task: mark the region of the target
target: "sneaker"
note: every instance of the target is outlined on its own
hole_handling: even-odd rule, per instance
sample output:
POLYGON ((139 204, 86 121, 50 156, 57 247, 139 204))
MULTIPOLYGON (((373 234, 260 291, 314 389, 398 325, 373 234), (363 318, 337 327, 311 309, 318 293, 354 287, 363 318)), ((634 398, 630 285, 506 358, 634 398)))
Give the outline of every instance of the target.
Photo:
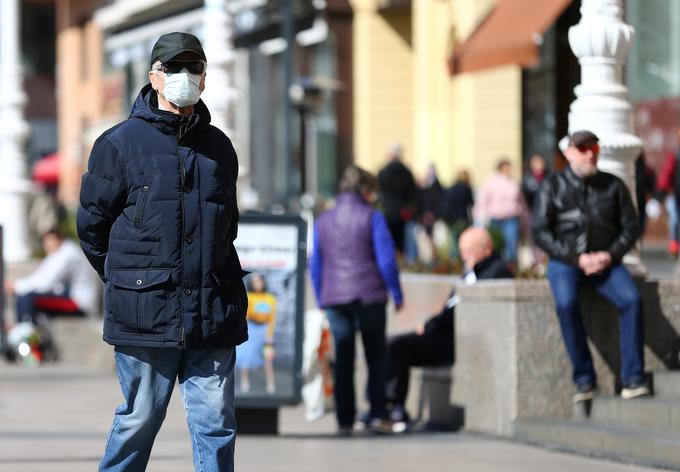
POLYGON ((353 426, 354 430, 359 431, 363 431, 368 430, 371 422, 370 412, 366 411, 366 412, 360 414, 355 421, 353 426))
POLYGON ((597 392, 597 387, 595 383, 589 382, 581 383, 576 386, 577 393, 573 396, 573 402, 576 403, 590 400, 594 397, 597 392))
POLYGON ((351 437, 353 432, 353 430, 352 426, 339 426, 337 431, 336 434, 338 437, 351 437))
POLYGON ((407 422, 401 421, 397 421, 392 423, 392 433, 399 434, 407 432, 409 428, 409 424, 407 422))
POLYGON ((631 399, 645 396, 649 396, 651 392, 649 388, 644 381, 632 381, 624 386, 621 392, 621 397, 624 399, 631 399))
POLYGON ((677 258, 680 251, 680 244, 678 241, 674 240, 670 240, 668 243, 668 251, 672 257, 677 258))
POLYGON ((394 431, 394 422, 387 419, 377 418, 373 418, 370 422, 369 427, 370 431, 376 434, 392 434, 394 431))
POLYGON ((403 406, 404 405, 394 404, 390 410, 389 415, 389 419, 394 422, 400 422, 409 423, 410 419, 408 414, 403 406))

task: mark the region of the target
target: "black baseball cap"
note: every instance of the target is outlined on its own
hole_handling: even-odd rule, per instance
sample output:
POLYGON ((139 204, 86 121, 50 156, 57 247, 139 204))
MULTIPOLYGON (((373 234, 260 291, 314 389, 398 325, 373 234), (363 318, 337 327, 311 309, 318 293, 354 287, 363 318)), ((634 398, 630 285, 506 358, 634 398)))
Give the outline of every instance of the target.
POLYGON ((595 143, 599 142, 599 138, 595 134, 590 131, 586 130, 581 130, 573 133, 569 136, 569 145, 578 147, 587 143, 595 143))
POLYGON ((198 38, 190 33, 178 32, 172 32, 161 36, 154 45, 151 53, 150 62, 151 66, 157 61, 164 62, 183 52, 190 52, 195 54, 206 62, 206 57, 201 44, 198 38))

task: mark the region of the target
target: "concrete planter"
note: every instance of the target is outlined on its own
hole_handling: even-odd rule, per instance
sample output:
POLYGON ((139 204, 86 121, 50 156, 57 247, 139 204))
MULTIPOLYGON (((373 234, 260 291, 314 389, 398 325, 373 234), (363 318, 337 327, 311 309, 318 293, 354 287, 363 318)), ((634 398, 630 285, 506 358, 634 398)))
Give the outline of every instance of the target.
MULTIPOLYGON (((514 421, 529 419, 558 419, 571 417, 573 387, 571 381, 571 369, 562 340, 551 294, 547 281, 481 281, 473 286, 460 286, 458 290, 461 300, 456 313, 456 360, 451 402, 464 407, 467 429, 501 435, 512 435, 514 421)), ((680 281, 641 281, 639 285, 644 302, 646 371, 680 368, 680 336, 680 281)), ((584 319, 602 393, 613 393, 619 389, 618 375, 620 363, 617 311, 588 288, 582 295, 584 319)))

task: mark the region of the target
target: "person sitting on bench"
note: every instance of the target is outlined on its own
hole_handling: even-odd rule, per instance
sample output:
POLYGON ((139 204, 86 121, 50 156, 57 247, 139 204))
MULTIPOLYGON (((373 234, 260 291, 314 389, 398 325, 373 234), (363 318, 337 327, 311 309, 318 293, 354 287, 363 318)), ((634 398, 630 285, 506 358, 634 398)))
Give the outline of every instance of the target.
POLYGON ((32 321, 36 323, 36 314, 41 313, 52 316, 59 315, 69 315, 81 316, 95 313, 99 306, 99 284, 97 276, 77 244, 65 238, 59 230, 51 229, 42 236, 42 243, 46 256, 35 271, 26 277, 15 280, 8 279, 5 284, 5 289, 8 294, 14 294, 16 299, 16 318, 18 322, 32 321))
MULTIPOLYGON (((390 419, 395 422, 409 422, 409 417, 404 407, 407 395, 409 382, 409 371, 412 366, 424 367, 449 366, 454 363, 454 310, 458 300, 454 289, 438 314, 429 319, 426 323, 420 323, 414 332, 396 336, 389 341, 387 389, 388 406, 390 406, 390 419)), ((472 227, 465 230, 461 235, 459 241, 460 254, 464 264, 464 282, 471 285, 480 279, 513 278, 513 276, 499 256, 493 249, 491 237, 484 228, 472 227)))

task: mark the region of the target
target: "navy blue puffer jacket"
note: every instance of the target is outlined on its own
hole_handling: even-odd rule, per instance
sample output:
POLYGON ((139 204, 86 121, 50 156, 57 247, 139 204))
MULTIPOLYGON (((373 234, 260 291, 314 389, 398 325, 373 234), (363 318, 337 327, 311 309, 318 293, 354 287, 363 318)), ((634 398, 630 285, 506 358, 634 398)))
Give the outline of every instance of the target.
POLYGON ((223 348, 238 345, 247 339, 246 321, 247 297, 242 280, 243 273, 233 243, 237 233, 238 211, 236 201, 237 158, 231 142, 221 131, 210 125, 210 114, 201 100, 197 103, 193 116, 182 116, 159 110, 155 93, 148 84, 143 88, 135 102, 129 119, 104 132, 94 145, 82 183, 77 220, 78 233, 86 256, 105 283, 104 306, 105 310, 104 341, 116 345, 155 347, 223 348))

